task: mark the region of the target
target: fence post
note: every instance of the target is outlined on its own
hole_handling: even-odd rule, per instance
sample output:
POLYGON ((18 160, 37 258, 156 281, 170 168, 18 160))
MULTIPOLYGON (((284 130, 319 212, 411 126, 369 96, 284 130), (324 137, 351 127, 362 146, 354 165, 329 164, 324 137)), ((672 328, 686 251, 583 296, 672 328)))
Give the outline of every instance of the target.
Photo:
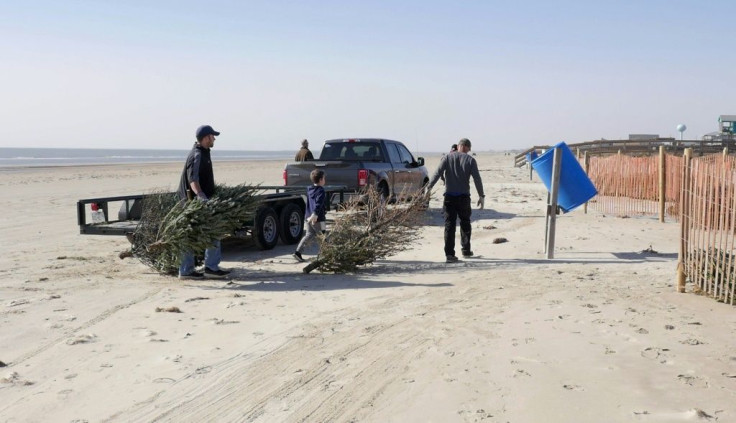
POLYGON ((681 293, 685 292, 686 279, 685 264, 689 240, 690 211, 688 190, 690 178, 690 161, 692 154, 692 148, 686 148, 684 151, 683 160, 682 179, 680 193, 680 244, 678 254, 677 279, 677 291, 681 293))
MULTIPOLYGON (((532 181, 533 179, 533 168, 531 162, 528 161, 527 163, 529 168, 529 180, 532 181)), ((535 151, 537 150, 532 150, 535 151)))
POLYGON ((729 150, 727 145, 725 148, 724 146, 723 153, 723 159, 725 160, 728 156, 728 152, 729 150))
POLYGON ((666 189, 665 163, 666 159, 665 154, 665 148, 662 144, 659 148, 659 212, 659 222, 665 222, 665 212, 666 196, 665 187, 666 189))

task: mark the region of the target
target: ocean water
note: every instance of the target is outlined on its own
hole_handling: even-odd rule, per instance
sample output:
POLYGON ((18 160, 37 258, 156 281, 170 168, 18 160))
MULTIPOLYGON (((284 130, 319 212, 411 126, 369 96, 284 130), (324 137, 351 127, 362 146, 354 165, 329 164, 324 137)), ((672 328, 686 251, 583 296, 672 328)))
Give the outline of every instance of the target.
MULTIPOLYGON (((63 148, 0 148, 0 167, 35 167, 89 165, 107 164, 184 162, 190 149, 174 150, 132 149, 85 149, 63 148)), ((212 149, 212 160, 219 161, 265 160, 277 159, 292 160, 296 151, 245 151, 212 149)))

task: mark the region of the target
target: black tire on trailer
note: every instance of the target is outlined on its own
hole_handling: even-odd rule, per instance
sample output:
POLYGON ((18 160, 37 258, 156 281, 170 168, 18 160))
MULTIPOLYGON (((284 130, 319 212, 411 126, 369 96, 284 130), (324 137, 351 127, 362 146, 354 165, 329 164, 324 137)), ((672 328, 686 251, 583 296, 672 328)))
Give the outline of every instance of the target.
POLYGON ((272 249, 277 245, 279 236, 278 231, 279 224, 277 215, 275 211, 272 207, 263 207, 257 210, 254 221, 253 232, 254 241, 260 250, 268 250, 272 249))
POLYGON ((279 220, 279 234, 283 243, 289 245, 299 242, 302 236, 304 228, 304 212, 301 207, 293 203, 288 203, 281 209, 279 220))

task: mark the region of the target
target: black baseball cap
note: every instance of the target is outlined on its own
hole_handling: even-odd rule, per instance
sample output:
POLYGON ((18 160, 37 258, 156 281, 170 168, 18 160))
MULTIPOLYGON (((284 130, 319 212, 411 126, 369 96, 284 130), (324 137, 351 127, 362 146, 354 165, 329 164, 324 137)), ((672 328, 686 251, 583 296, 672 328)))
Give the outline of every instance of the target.
POLYGON ((199 127, 198 127, 196 131, 196 138, 198 141, 205 137, 209 135, 213 135, 218 136, 220 135, 220 132, 215 131, 210 125, 203 125, 199 127))

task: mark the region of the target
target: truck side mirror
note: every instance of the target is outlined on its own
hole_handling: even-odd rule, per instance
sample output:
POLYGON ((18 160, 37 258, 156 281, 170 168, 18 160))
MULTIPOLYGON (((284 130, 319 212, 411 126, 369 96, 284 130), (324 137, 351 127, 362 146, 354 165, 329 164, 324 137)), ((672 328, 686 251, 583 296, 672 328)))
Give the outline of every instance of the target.
POLYGON ((418 168, 420 166, 424 166, 424 158, 422 157, 417 157, 417 160, 416 160, 418 168))

